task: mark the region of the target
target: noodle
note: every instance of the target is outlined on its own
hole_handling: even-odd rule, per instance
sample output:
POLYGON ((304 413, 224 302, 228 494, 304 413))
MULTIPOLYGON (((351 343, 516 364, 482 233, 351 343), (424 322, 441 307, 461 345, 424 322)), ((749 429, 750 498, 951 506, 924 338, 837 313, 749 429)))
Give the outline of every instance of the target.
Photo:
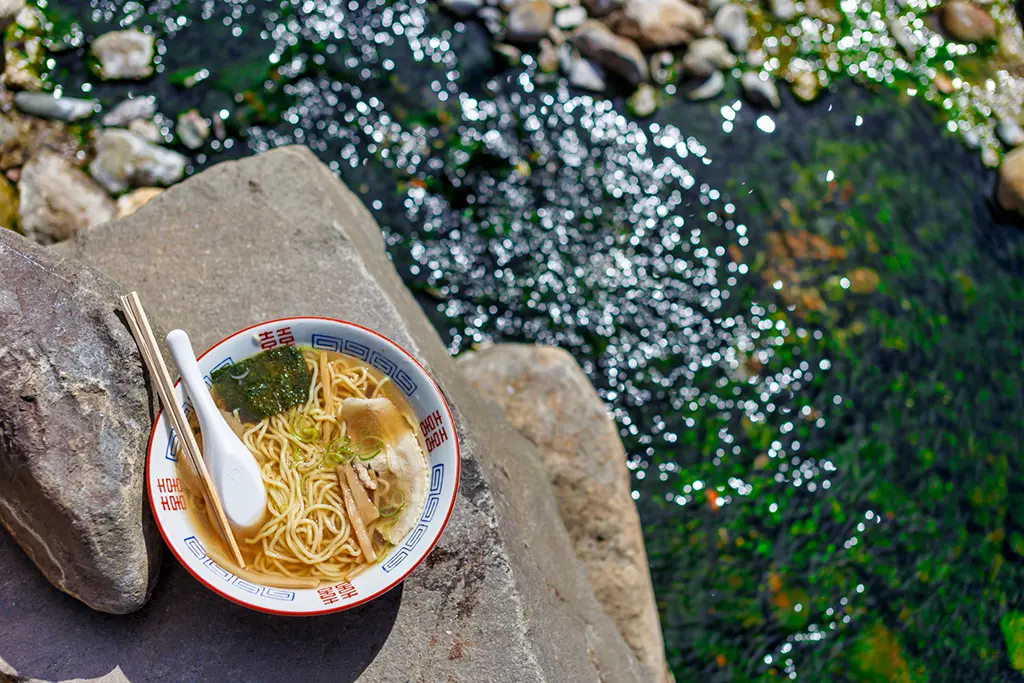
MULTIPOLYGON (((389 399, 395 408, 401 405, 388 385, 391 380, 353 359, 335 353, 305 349, 301 354, 311 377, 305 403, 241 427, 241 439, 259 463, 267 494, 267 512, 261 527, 239 539, 251 575, 278 577, 264 583, 277 584, 347 580, 385 556, 390 546, 387 532, 394 529, 396 511, 404 506, 406 481, 399 482, 389 470, 375 465, 376 460, 388 461, 392 446, 376 436, 367 437, 364 429, 362 438, 377 448, 348 449, 348 462, 343 468, 331 455, 336 441, 346 450, 352 436, 359 436, 341 417, 346 399, 389 399), (351 467, 359 472, 358 488, 364 509, 374 514, 366 519, 346 507, 346 494, 351 504, 354 489, 343 481, 342 469, 351 467), (356 515, 357 528, 349 514, 356 515)), ((200 510, 205 508, 199 496, 190 507, 200 510)), ((212 556, 221 557, 219 549, 212 556)), ((412 426, 415 420, 405 418, 412 426)))

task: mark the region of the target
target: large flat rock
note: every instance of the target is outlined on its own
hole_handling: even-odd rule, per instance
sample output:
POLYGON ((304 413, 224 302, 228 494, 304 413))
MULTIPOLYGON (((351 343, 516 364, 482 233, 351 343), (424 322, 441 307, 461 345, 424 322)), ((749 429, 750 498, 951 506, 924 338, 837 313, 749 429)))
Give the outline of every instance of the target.
POLYGON ((0 657, 21 674, 53 680, 95 677, 114 671, 130 680, 329 681, 453 683, 601 681, 623 683, 645 680, 634 656, 596 600, 566 532, 536 450, 460 376, 436 334, 387 259, 380 230, 360 201, 304 148, 286 148, 242 161, 221 164, 167 191, 127 218, 89 230, 62 249, 107 273, 127 288, 137 289, 151 314, 165 325, 186 327, 200 348, 256 321, 289 315, 316 314, 352 320, 385 333, 423 361, 449 398, 462 437, 463 475, 457 506, 440 544, 398 590, 353 611, 319 618, 283 619, 244 610, 204 590, 170 560, 149 606, 125 619, 99 618, 21 574, 19 566, 0 579, 0 657))

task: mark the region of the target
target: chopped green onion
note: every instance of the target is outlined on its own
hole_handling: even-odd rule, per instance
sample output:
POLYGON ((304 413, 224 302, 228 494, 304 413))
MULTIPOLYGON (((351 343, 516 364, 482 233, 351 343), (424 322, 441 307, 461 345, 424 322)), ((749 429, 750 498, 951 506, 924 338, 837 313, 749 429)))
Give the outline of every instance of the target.
POLYGON ((382 439, 378 437, 365 437, 360 440, 358 448, 352 450, 361 461, 367 461, 371 460, 381 453, 385 444, 382 439))
POLYGON ((405 492, 401 488, 396 488, 392 494, 388 504, 379 508, 379 512, 382 517, 391 517, 397 515, 404 507, 406 500, 405 492))
POLYGON ((353 459, 354 454, 349 447, 350 441, 349 437, 345 436, 341 436, 333 440, 328 446, 325 452, 325 458, 337 465, 346 464, 353 459))
POLYGON ((293 435, 299 440, 304 443, 311 443, 319 439, 320 435, 320 431, 316 425, 315 421, 307 415, 300 415, 295 421, 293 425, 293 435))

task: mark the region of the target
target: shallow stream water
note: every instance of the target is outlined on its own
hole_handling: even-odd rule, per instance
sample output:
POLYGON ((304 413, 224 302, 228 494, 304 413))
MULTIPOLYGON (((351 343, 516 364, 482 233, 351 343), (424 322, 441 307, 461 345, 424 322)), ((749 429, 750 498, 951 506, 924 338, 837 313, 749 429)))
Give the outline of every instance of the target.
POLYGON ((74 47, 56 55, 50 79, 70 95, 91 94, 110 106, 130 92, 156 94, 166 123, 188 107, 226 116, 229 139, 211 144, 193 168, 291 143, 307 144, 365 200, 386 232, 392 258, 454 354, 490 340, 555 343, 570 349, 593 380, 621 428, 645 533, 670 663, 678 680, 1021 681, 1011 666, 999 619, 1024 602, 1024 283, 1024 231, 989 205, 994 174, 948 133, 931 108, 885 89, 871 91, 841 79, 813 105, 798 104, 786 90, 781 112, 757 111, 734 91, 699 105, 665 94, 655 116, 640 121, 627 116, 622 101, 574 92, 536 72, 531 62, 510 69, 493 53, 481 25, 457 23, 427 2, 117 2, 95 0, 46 9, 64 30, 74 21, 87 37, 129 22, 160 33, 160 73, 149 82, 129 85, 97 83, 74 47), (189 75, 200 82, 191 89, 176 85, 189 75))

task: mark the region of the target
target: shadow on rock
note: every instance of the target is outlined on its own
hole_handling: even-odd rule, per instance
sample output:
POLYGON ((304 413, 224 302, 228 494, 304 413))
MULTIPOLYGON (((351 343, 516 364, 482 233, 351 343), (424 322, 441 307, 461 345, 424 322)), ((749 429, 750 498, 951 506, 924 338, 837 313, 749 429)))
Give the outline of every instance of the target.
POLYGON ((403 597, 401 586, 362 607, 323 617, 292 618, 260 613, 235 605, 204 588, 167 552, 153 598, 139 611, 122 617, 96 612, 51 586, 7 533, 0 529, 0 657, 22 675, 52 681, 103 676, 119 666, 132 683, 163 680, 190 681, 238 681, 329 680, 344 683, 355 681, 373 660, 390 635, 403 597))

